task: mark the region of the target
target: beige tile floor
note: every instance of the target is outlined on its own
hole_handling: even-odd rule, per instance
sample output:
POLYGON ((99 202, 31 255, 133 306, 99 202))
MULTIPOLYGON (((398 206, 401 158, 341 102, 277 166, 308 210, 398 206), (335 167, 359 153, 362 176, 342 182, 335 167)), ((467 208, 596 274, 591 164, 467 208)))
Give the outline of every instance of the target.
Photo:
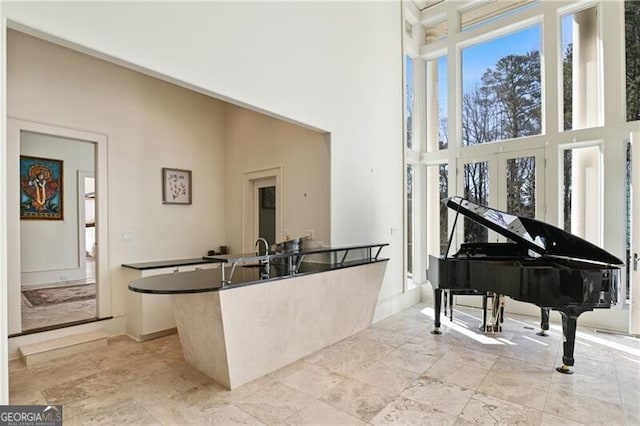
POLYGON ((447 323, 441 336, 432 335, 431 309, 423 303, 380 321, 364 331, 324 349, 269 375, 231 391, 225 389, 184 363, 177 334, 138 344, 124 336, 111 339, 107 348, 76 355, 28 368, 19 361, 10 362, 10 402, 14 404, 63 404, 64 425, 109 424, 203 424, 230 425, 235 424, 416 425, 420 424, 589 425, 640 425, 640 340, 578 327, 575 374, 570 376, 556 373, 554 367, 560 364, 562 338, 559 326, 552 324, 551 335, 545 338, 535 336, 538 319, 511 315, 505 320, 503 333, 492 334, 475 333, 480 311, 467 308, 457 312, 453 324, 447 323))

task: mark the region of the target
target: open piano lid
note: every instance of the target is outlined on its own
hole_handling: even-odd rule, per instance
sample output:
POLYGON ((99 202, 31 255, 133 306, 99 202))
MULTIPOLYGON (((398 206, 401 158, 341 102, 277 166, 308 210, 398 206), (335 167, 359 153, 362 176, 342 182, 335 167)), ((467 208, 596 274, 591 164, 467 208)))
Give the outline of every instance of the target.
POLYGON ((448 207, 468 218, 541 255, 552 256, 594 261, 608 264, 623 265, 622 261, 610 253, 587 241, 549 224, 536 220, 507 213, 471 202, 460 197, 456 196, 445 200, 448 207))

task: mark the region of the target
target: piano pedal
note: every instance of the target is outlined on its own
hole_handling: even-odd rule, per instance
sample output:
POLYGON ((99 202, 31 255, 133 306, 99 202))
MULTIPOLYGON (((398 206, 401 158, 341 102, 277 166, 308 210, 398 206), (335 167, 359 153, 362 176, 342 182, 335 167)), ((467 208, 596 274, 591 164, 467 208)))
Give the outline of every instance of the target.
POLYGON ((556 370, 557 371, 563 374, 565 374, 570 375, 574 373, 569 366, 567 366, 563 364, 561 367, 557 367, 556 370))

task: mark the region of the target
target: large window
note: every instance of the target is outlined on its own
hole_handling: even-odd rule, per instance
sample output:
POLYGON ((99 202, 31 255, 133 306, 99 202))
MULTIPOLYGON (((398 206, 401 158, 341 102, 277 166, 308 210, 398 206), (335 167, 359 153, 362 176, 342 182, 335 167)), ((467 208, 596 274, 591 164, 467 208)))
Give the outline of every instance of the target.
POLYGON ((467 146, 540 134, 542 126, 541 105, 540 38, 540 26, 538 25, 466 48, 462 50, 462 145, 467 146))
POLYGON ((411 194, 406 194, 412 205, 406 207, 412 234, 408 241, 415 283, 423 282, 428 255, 444 255, 450 234, 453 238, 452 253, 461 242, 503 241, 496 233, 467 220, 458 220, 455 233, 450 228, 455 216, 441 201, 447 196, 458 195, 480 204, 550 223, 593 242, 622 257, 626 241, 619 207, 624 205, 623 139, 640 124, 640 1, 572 0, 557 2, 529 1, 435 2, 418 11, 413 1, 403 2, 413 26, 412 36, 405 52, 414 59, 404 64, 416 83, 406 87, 411 106, 407 128, 416 129, 406 150, 406 165, 413 167, 411 194), (622 90, 621 77, 626 74, 626 91, 622 90), (613 45, 624 39, 626 50, 613 45))

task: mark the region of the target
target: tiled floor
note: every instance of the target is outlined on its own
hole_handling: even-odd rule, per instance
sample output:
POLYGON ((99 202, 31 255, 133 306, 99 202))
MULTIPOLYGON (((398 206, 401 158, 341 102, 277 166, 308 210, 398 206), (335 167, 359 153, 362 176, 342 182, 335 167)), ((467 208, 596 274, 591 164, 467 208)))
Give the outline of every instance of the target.
POLYGON ((535 335, 538 319, 512 316, 505 320, 503 333, 485 335, 475 332, 479 311, 470 309, 457 313, 455 323, 446 325, 441 336, 432 335, 431 309, 425 305, 418 305, 374 324, 371 328, 322 350, 267 376, 231 391, 226 390, 184 363, 177 334, 139 344, 123 336, 112 339, 107 348, 76 355, 27 369, 19 360, 10 362, 10 402, 16 404, 64 404, 64 425, 109 424, 287 424, 458 425, 470 424, 541 425, 640 424, 640 340, 623 336, 607 334, 580 327, 577 340, 575 375, 563 375, 553 368, 560 364, 562 339, 559 327, 552 324, 551 336, 544 338, 535 335))

